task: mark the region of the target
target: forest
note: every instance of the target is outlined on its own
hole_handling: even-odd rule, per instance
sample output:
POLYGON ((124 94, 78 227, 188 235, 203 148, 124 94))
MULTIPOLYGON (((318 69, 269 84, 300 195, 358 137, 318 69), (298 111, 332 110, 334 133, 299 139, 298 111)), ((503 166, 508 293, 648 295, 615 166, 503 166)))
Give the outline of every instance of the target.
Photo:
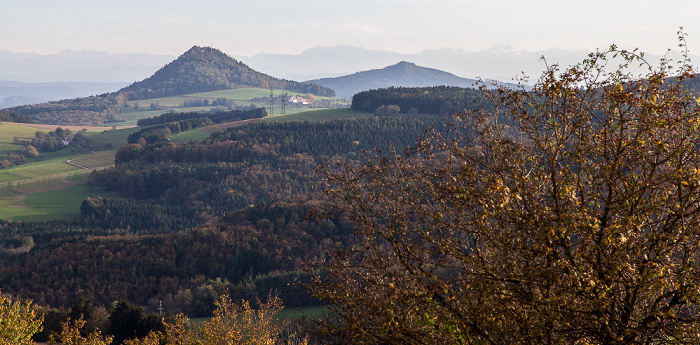
POLYGON ((25 116, 35 122, 44 124, 67 125, 65 124, 92 126, 97 126, 101 125, 106 121, 118 121, 117 112, 124 108, 128 99, 127 94, 116 92, 108 94, 49 102, 45 103, 26 105, 5 109, 5 111, 25 116))
MULTIPOLYGON (((30 298, 42 306, 63 310, 82 297, 101 307, 122 299, 148 311, 184 312, 191 316, 210 315, 218 298, 225 293, 237 299, 265 299, 271 291, 276 292, 286 307, 307 306, 321 303, 293 281, 308 282, 310 278, 300 263, 312 261, 319 253, 343 246, 350 240, 351 226, 343 221, 317 220, 306 216, 326 196, 316 191, 318 165, 341 158, 358 159, 368 152, 392 146, 400 153, 428 129, 444 122, 439 116, 398 116, 316 122, 263 122, 236 127, 215 133, 205 140, 182 143, 163 141, 128 144, 117 151, 114 168, 91 172, 89 186, 122 192, 120 198, 90 198, 84 201, 79 219, 42 222, 0 221, 0 256, 4 263, 0 268, 1 290, 19 298, 30 298)), ((158 122, 176 119, 166 114, 158 122)))
POLYGON ((176 122, 196 118, 207 117, 211 118, 213 123, 219 123, 244 120, 255 118, 261 118, 267 115, 265 108, 257 108, 252 110, 238 110, 217 112, 212 114, 205 114, 198 112, 189 112, 167 113, 149 118, 141 119, 137 122, 138 126, 146 126, 159 124, 163 124, 169 122, 176 122))
POLYGON ((399 107, 399 113, 415 113, 449 115, 468 109, 476 109, 487 106, 488 101, 483 96, 483 92, 479 90, 448 86, 435 86, 433 87, 391 87, 383 89, 376 89, 357 93, 353 98, 351 108, 358 111, 373 113, 382 106, 394 105, 399 107))
POLYGON ((15 113, 10 113, 0 112, 0 121, 12 122, 19 123, 33 123, 32 119, 26 116, 15 113))

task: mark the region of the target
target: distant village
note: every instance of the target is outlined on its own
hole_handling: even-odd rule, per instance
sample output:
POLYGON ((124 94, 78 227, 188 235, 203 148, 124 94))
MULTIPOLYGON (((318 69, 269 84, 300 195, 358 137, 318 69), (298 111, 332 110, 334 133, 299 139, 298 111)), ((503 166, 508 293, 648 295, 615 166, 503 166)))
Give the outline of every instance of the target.
POLYGON ((288 100, 289 103, 295 104, 306 105, 310 105, 310 104, 309 100, 300 96, 291 96, 288 100))

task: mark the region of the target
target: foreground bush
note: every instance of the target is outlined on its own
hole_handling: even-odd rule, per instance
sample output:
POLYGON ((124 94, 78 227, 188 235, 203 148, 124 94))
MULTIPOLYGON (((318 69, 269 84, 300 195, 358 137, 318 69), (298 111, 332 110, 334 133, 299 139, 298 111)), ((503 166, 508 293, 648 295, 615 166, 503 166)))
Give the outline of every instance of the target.
MULTIPOLYGON (((192 326, 188 317, 182 314, 178 315, 174 323, 166 324, 166 332, 153 332, 145 338, 128 341, 124 344, 135 345, 224 345, 228 344, 235 345, 270 345, 284 343, 281 334, 284 325, 277 322, 276 315, 282 308, 280 298, 273 297, 258 310, 252 309, 248 302, 243 301, 241 305, 234 304, 228 295, 223 295, 216 304, 217 308, 214 312, 214 317, 209 321, 196 326, 192 326)), ((295 343, 304 344, 307 342, 303 340, 295 343)))
POLYGON ((502 90, 484 95, 493 100, 493 107, 457 114, 447 135, 435 130, 407 153, 366 159, 363 164, 341 163, 326 170, 326 192, 336 198, 327 210, 354 223, 357 244, 324 263, 327 275, 317 281, 316 296, 334 304, 338 322, 321 324, 326 335, 341 342, 421 344, 429 343, 506 344, 700 344, 700 175, 700 113, 697 99, 683 88, 685 80, 694 76, 687 60, 676 65, 664 59, 658 68, 651 66, 641 53, 614 48, 593 54, 585 62, 562 71, 552 65, 530 90, 502 90), (648 73, 638 76, 629 71, 641 65, 648 73))

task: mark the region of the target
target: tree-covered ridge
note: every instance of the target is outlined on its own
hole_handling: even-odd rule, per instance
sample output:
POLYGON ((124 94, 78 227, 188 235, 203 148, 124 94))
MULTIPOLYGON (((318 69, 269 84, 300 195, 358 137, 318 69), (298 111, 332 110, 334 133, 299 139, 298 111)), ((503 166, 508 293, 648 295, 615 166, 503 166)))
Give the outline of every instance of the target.
POLYGON ((353 74, 339 77, 317 79, 309 81, 334 89, 339 97, 352 97, 353 95, 366 90, 385 88, 392 86, 415 87, 423 87, 440 85, 455 86, 467 88, 473 88, 478 80, 462 78, 450 73, 431 68, 422 67, 410 62, 403 61, 397 64, 380 69, 357 72, 353 74))
POLYGON ((357 157, 365 151, 370 151, 375 148, 386 148, 391 144, 399 151, 414 144, 417 137, 423 134, 428 127, 440 124, 442 119, 438 117, 408 116, 401 115, 392 117, 377 117, 339 120, 323 122, 263 122, 237 127, 214 133, 207 139, 200 143, 194 142, 178 144, 172 143, 164 143, 153 145, 128 145, 121 148, 117 153, 115 161, 117 165, 130 162, 141 164, 178 163, 205 163, 228 162, 234 163, 268 161, 278 165, 281 158, 298 154, 309 155, 320 163, 324 159, 335 155, 357 157))
POLYGON ((484 106, 486 101, 481 90, 447 86, 436 86, 434 87, 392 87, 360 92, 353 97, 351 108, 358 111, 369 112, 374 112, 383 105, 397 105, 402 113, 420 113, 449 115, 467 109, 474 109, 484 106))
POLYGON ((244 64, 228 56, 215 48, 194 46, 178 58, 157 71, 154 75, 142 81, 137 82, 120 90, 129 94, 132 100, 173 96, 213 91, 243 87, 252 87, 284 89, 324 96, 335 96, 335 91, 316 84, 278 79, 253 70, 244 64))
POLYGON ((103 125, 105 121, 113 121, 118 120, 117 114, 126 104, 127 98, 125 94, 121 93, 112 93, 102 95, 56 101, 38 104, 20 106, 12 108, 5 109, 5 111, 26 116, 36 122, 44 124, 63 125, 70 124, 75 125, 98 126, 103 125))
POLYGON ((140 119, 136 122, 138 126, 146 126, 159 124, 163 124, 169 122, 177 122, 197 118, 208 117, 215 123, 220 123, 266 117, 267 113, 265 108, 258 108, 250 110, 240 110, 224 111, 212 113, 192 112, 171 112, 150 118, 140 119))
POLYGON ((32 119, 26 116, 15 113, 8 113, 0 112, 0 121, 12 122, 17 123, 33 123, 32 119))

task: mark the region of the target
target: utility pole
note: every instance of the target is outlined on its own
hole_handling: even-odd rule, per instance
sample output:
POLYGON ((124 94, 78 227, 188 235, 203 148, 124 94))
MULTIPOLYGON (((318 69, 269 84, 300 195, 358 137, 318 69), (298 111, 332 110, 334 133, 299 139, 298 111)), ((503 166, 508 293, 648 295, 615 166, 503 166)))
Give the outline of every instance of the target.
POLYGON ((273 91, 273 87, 274 86, 270 85, 270 112, 268 115, 268 116, 272 116, 274 113, 274 104, 273 91))
POLYGON ((281 115, 286 115, 286 107, 287 95, 285 92, 282 96, 282 104, 281 115))

